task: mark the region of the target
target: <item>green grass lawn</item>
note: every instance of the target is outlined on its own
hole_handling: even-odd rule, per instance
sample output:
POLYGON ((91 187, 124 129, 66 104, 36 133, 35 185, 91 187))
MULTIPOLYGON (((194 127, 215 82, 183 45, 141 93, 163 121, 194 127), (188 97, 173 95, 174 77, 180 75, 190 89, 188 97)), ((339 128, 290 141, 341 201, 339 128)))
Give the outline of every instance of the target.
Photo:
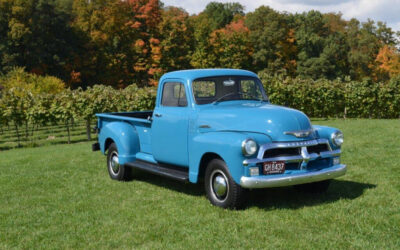
POLYGON ((211 206, 205 196, 202 185, 184 184, 140 172, 132 182, 113 182, 108 176, 104 157, 98 152, 92 152, 88 142, 65 145, 57 145, 0 151, 0 248, 171 248, 275 248, 308 249, 353 248, 400 249, 400 120, 314 120, 314 124, 332 125, 342 129, 345 135, 342 160, 348 167, 348 174, 334 181, 326 194, 318 195, 299 193, 291 187, 250 191, 248 208, 241 211, 230 211, 211 206))

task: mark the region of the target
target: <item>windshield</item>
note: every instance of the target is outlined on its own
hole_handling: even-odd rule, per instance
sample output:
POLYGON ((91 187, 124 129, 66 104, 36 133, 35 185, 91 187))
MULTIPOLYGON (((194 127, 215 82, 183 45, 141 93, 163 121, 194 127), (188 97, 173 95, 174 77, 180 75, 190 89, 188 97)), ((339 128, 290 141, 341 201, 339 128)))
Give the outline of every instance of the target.
POLYGON ((266 96, 259 78, 240 76, 220 76, 218 77, 210 77, 197 79, 193 81, 192 85, 193 93, 196 103, 201 105, 203 104, 216 103, 224 101, 241 100, 249 100, 266 101, 268 100, 266 96))

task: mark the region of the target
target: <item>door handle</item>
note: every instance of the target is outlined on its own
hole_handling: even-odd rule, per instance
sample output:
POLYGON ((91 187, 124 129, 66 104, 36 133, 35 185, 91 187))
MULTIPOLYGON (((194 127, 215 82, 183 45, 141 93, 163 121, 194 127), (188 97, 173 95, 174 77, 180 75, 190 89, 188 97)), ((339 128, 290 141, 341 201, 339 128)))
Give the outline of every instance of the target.
POLYGON ((158 113, 153 114, 156 116, 154 117, 161 117, 162 115, 158 113))

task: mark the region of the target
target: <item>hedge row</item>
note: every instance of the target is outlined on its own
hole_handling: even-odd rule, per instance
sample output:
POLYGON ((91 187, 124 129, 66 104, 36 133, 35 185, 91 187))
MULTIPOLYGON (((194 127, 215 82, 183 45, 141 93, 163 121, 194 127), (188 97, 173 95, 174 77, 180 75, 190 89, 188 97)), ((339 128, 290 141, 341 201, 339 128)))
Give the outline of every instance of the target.
POLYGON ((33 136, 34 130, 29 131, 29 125, 32 127, 38 127, 50 124, 64 124, 68 134, 68 141, 70 141, 70 126, 77 120, 85 120, 88 140, 91 140, 90 126, 96 113, 135 110, 148 110, 154 107, 156 92, 156 88, 139 88, 134 84, 122 90, 116 90, 111 87, 102 85, 96 85, 84 91, 82 89, 72 90, 64 90, 55 94, 38 94, 34 95, 31 91, 24 88, 14 87, 2 92, 0 100, 0 126, 13 126, 16 131, 19 143, 21 136, 33 136))
MULTIPOLYGON (((20 128, 25 128, 25 136, 29 135, 28 124, 36 126, 64 123, 69 135, 69 126, 75 119, 86 120, 88 140, 90 137, 90 125, 94 118, 94 113, 139 110, 149 110, 154 108, 156 92, 156 87, 139 88, 134 84, 122 90, 116 90, 108 86, 97 85, 86 90, 79 89, 75 90, 66 90, 53 94, 34 94, 25 88, 15 87, 2 91, 0 101, 0 126, 13 124, 19 136, 20 128)), ((400 118, 400 77, 394 78, 386 83, 377 83, 367 80, 361 82, 347 81, 311 80, 274 77, 261 74, 262 81, 272 103, 299 109, 311 117, 347 117, 370 118, 400 118)))
POLYGON ((349 81, 331 81, 322 79, 315 81, 312 80, 274 77, 266 75, 260 75, 262 81, 272 103, 291 107, 302 111, 311 117, 340 117, 363 118, 400 118, 400 76, 392 79, 386 83, 376 83, 370 80, 365 80, 361 82, 349 81))

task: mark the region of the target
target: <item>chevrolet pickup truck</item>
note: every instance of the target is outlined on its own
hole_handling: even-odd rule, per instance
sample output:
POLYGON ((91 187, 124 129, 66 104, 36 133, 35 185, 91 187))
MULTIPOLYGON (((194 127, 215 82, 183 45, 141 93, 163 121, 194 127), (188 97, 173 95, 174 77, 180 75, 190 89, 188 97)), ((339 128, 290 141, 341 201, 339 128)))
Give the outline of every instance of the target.
POLYGON ((177 180, 195 183, 203 180, 207 197, 213 205, 225 208, 238 208, 245 205, 246 191, 250 189, 289 186, 295 185, 301 189, 317 192, 326 191, 331 179, 344 175, 346 171, 346 165, 340 163, 341 146, 343 142, 343 133, 335 128, 313 125, 305 114, 293 109, 271 104, 257 75, 249 71, 230 69, 201 69, 170 72, 163 75, 159 82, 154 111, 111 113, 97 114, 98 143, 93 144, 93 150, 99 150, 107 156, 107 168, 111 179, 123 181, 130 177, 130 170, 139 169, 177 180))

